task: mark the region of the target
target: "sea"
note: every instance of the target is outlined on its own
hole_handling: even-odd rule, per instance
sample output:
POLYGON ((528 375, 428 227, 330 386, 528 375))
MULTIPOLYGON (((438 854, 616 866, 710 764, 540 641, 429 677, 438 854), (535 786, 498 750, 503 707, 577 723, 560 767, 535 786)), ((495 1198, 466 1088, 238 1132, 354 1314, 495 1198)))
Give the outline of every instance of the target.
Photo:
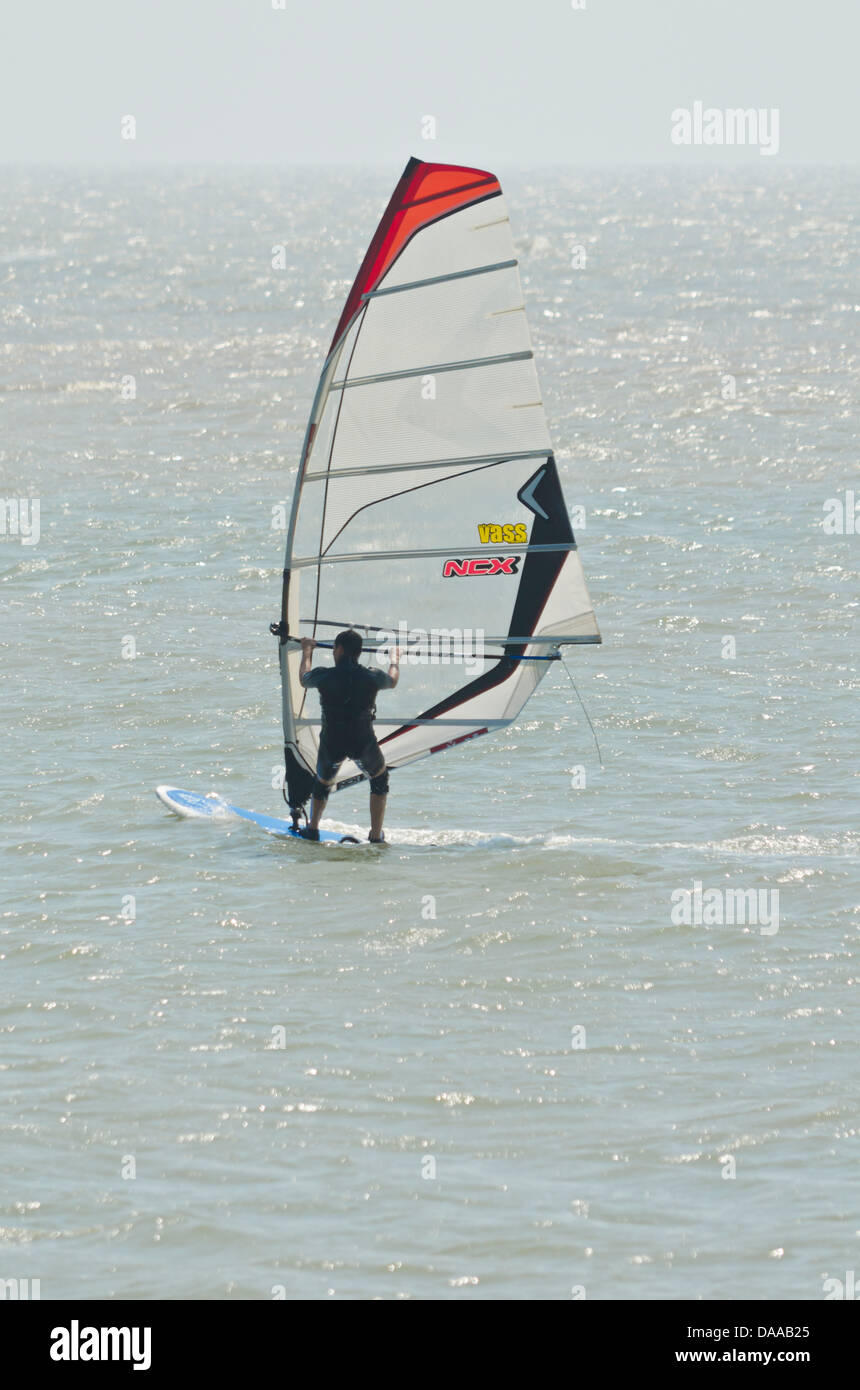
MULTIPOLYGON (((0 1279, 37 1282, 42 1299, 821 1300, 860 1267, 858 1192, 858 611, 859 593, 857 170, 794 167, 507 169, 501 160, 542 392, 604 645, 567 649, 512 727, 392 774, 385 849, 291 844, 241 822, 178 820, 155 799, 158 783, 217 792, 240 805, 279 814, 282 745, 277 647, 267 626, 279 617, 283 524, 316 380, 345 296, 399 170, 380 168, 22 168, 0 170, 0 608, 3 834, 0 916, 0 1279)), ((366 786, 333 796, 326 825, 367 836, 366 786)))

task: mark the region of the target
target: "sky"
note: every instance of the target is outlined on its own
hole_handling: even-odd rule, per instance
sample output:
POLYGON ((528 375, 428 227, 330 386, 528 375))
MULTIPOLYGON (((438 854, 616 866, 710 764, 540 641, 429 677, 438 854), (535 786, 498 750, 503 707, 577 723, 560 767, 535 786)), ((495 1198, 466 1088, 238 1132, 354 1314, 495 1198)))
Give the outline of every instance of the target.
POLYGON ((140 164, 311 164, 400 166, 409 152, 426 159, 496 165, 779 162, 810 164, 857 163, 860 7, 855 0, 432 0, 29 0, 5 0, 0 35, 0 163, 71 165, 140 164), (778 153, 764 156, 756 145, 673 145, 672 113, 699 101, 712 108, 779 108, 778 153), (122 139, 122 119, 134 117, 134 139, 122 139))

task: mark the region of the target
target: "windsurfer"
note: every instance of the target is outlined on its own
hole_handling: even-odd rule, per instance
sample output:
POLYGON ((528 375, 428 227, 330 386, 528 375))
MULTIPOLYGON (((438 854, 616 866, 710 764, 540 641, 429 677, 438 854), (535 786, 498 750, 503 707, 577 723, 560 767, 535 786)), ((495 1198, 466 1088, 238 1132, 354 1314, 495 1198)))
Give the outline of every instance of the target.
POLYGON ((370 780, 370 842, 380 843, 384 840, 383 825, 388 788, 388 769, 373 728, 376 695, 380 690, 396 688, 399 678, 399 650, 391 650, 388 673, 358 664, 363 645, 360 634, 351 629, 339 633, 333 644, 334 667, 311 668, 316 643, 310 638, 301 638, 302 656, 299 676, 302 687, 318 689, 320 698, 322 721, 310 820, 300 833, 306 839, 319 840, 319 824, 333 783, 344 759, 351 758, 370 780))

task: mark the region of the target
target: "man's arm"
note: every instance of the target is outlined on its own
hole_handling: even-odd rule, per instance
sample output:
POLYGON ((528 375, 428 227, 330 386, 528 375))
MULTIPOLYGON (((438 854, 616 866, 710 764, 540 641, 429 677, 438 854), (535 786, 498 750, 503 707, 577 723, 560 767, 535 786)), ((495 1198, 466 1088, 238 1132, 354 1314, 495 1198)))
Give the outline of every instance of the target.
POLYGON ((305 678, 310 674, 312 663, 312 654, 316 644, 314 640, 309 638, 301 638, 302 657, 299 674, 300 683, 305 686, 306 682, 305 678))
POLYGON ((399 666, 400 654, 399 649, 393 648, 390 653, 390 661, 388 673, 390 684, 389 688, 393 689, 397 686, 399 679, 399 666))

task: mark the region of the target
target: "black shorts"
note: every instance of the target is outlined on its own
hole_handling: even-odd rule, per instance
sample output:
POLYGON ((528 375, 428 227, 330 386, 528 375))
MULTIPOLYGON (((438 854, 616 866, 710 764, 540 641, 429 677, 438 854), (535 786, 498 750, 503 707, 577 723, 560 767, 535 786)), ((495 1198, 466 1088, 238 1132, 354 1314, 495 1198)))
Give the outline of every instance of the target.
POLYGON ((385 770, 386 764, 384 755, 375 737, 371 736, 358 755, 337 749, 330 749, 324 736, 320 737, 316 772, 317 778, 322 784, 329 786, 334 782, 341 765, 346 758, 351 758, 369 779, 380 776, 385 770))

